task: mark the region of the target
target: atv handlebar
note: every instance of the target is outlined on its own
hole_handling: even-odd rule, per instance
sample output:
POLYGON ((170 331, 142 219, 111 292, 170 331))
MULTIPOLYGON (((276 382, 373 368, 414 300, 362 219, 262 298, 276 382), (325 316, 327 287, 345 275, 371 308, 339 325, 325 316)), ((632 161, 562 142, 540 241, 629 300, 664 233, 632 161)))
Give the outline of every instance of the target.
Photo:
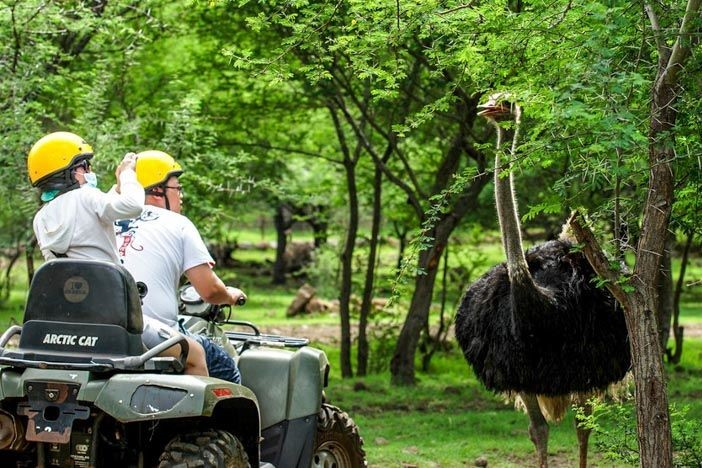
MULTIPOLYGON (((238 299, 231 305, 242 306, 246 303, 247 299, 246 295, 242 291, 237 288, 232 287, 230 286, 226 286, 226 288, 229 294, 233 294, 236 290, 237 291, 242 294, 236 298, 238 299)), ((218 304, 219 307, 222 307, 228 305, 226 304, 218 304)))
MULTIPOLYGON (((227 321, 231 315, 231 307, 245 305, 247 301, 246 295, 242 293, 235 295, 236 299, 234 303, 230 304, 218 304, 206 302, 191 284, 181 287, 178 297, 179 303, 178 312, 183 315, 200 317, 210 322, 222 323, 227 321)), ((236 288, 226 286, 231 298, 231 296, 236 288)))

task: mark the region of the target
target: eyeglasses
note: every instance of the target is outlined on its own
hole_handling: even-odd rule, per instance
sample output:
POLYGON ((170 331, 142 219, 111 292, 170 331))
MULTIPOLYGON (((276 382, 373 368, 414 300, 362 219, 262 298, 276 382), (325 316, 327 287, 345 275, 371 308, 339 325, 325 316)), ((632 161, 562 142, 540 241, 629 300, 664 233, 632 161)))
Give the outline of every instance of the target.
POLYGON ((91 165, 88 159, 85 159, 73 165, 73 170, 76 170, 80 168, 83 168, 85 172, 89 172, 90 171, 91 165))
POLYGON ((171 189, 176 190, 181 194, 183 194, 183 186, 179 185, 177 186, 164 186, 165 189, 171 189))

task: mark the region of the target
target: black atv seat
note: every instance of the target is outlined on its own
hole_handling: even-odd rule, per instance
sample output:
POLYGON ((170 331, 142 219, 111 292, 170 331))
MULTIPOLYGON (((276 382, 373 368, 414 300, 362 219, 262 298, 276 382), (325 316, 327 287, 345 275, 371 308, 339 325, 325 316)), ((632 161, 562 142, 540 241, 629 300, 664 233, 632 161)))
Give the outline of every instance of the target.
POLYGON ((39 353, 43 359, 47 353, 60 355, 65 362, 67 355, 112 356, 136 356, 144 352, 141 336, 143 325, 140 299, 135 281, 125 268, 106 262, 94 260, 58 259, 46 262, 36 272, 30 286, 20 341, 20 351, 39 353))

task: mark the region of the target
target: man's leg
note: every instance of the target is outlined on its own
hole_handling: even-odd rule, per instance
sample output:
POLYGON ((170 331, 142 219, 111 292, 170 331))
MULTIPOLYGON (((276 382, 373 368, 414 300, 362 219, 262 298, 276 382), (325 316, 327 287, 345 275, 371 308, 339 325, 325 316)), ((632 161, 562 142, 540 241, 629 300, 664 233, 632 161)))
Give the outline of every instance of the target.
POLYGON ((205 358, 210 377, 213 377, 239 384, 241 383, 241 378, 239 370, 234 359, 225 352, 221 347, 202 335, 188 334, 188 337, 192 338, 200 344, 204 350, 205 358))
MULTIPOLYGON (((202 345, 190 336, 183 334, 188 342, 189 348, 184 371, 185 374, 193 375, 208 376, 208 370, 205 352, 202 345)), ((145 346, 150 349, 154 347, 178 333, 177 331, 155 320, 144 317, 144 327, 142 335, 142 340, 145 346)), ((162 352, 160 356, 179 358, 181 353, 181 349, 179 345, 175 345, 162 352)))
MULTIPOLYGON (((205 352, 202 345, 195 340, 187 336, 186 337, 189 347, 184 373, 190 375, 209 376, 205 352)), ((179 344, 169 348, 160 354, 160 356, 165 356, 179 358, 181 351, 179 344)))

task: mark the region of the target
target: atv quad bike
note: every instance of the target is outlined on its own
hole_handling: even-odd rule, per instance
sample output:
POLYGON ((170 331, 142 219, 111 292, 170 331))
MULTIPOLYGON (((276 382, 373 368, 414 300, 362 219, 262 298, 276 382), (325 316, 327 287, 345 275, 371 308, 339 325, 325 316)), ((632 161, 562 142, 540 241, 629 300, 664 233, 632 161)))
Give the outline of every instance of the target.
MULTIPOLYGON (((139 290, 132 277, 121 267, 98 261, 61 259, 49 261, 37 270, 29 291, 23 325, 10 327, 0 338, 0 466, 55 467, 155 466, 256 467, 365 466, 366 462, 357 428, 345 413, 322 402, 329 367, 325 354, 306 345, 306 340, 266 335, 240 332, 222 344, 241 353, 238 359, 244 381, 242 386, 214 378, 182 375, 188 349, 186 341, 179 335, 146 352, 141 341, 142 320, 139 290), (180 358, 157 356, 171 346, 180 346, 180 358), (20 338, 17 347, 7 346, 16 336, 20 338)), ((189 317, 204 326, 203 331, 221 339, 228 336, 216 323, 217 316, 189 317)))

